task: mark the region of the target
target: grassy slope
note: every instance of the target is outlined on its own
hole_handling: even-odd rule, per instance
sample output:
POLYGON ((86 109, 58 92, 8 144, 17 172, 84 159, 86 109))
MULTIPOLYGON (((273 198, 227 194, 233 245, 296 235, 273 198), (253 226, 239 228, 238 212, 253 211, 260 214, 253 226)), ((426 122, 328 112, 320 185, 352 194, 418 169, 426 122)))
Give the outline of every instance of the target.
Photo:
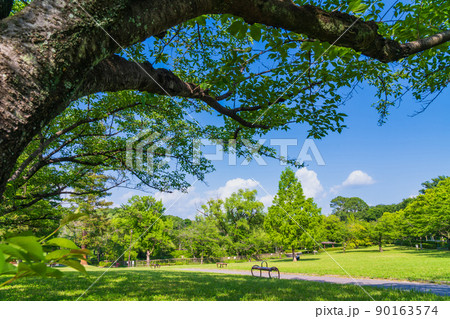
MULTIPOLYGON (((80 300, 370 300, 360 287, 349 285, 337 285, 321 283, 284 280, 274 280, 244 276, 160 270, 139 269, 121 270, 112 269, 80 300)), ((87 279, 78 273, 67 271, 62 280, 35 278, 26 278, 6 287, 0 289, 0 300, 76 300, 104 270, 90 267, 91 278, 87 279)), ((367 287, 365 289, 372 295, 375 300, 450 300, 448 297, 439 297, 434 295, 367 287)))
MULTIPOLYGON (((404 279, 414 281, 450 282, 450 251, 445 251, 427 250, 419 251, 394 247, 386 248, 384 252, 380 253, 375 246, 370 248, 347 251, 344 255, 341 251, 334 251, 329 253, 333 259, 325 253, 321 253, 317 255, 302 255, 300 262, 292 262, 291 259, 273 260, 268 260, 270 266, 275 266, 279 268, 281 272, 326 275, 335 275, 346 276, 345 272, 333 261, 334 258, 348 273, 354 277, 382 278, 393 279, 404 279)), ((258 263, 253 261, 244 263, 228 263, 228 269, 250 270, 251 266, 258 263)), ((216 268, 216 264, 212 265, 189 265, 189 268, 197 267, 206 268, 216 268)), ((179 268, 184 268, 181 266, 175 266, 179 268)))

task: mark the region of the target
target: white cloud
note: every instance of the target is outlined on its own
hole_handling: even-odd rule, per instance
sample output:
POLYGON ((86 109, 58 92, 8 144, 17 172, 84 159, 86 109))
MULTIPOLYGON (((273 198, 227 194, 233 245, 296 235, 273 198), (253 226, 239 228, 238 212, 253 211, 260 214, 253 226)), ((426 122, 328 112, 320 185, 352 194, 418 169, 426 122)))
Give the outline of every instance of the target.
POLYGON ((124 194, 120 197, 120 200, 126 201, 136 194, 134 191, 130 191, 124 194))
POLYGON ((275 197, 271 195, 267 195, 265 196, 264 196, 258 199, 259 201, 263 203, 265 208, 267 208, 271 206, 272 204, 272 202, 274 198, 275 197))
POLYGON ((355 186, 370 185, 375 183, 375 182, 371 176, 370 176, 366 173, 360 170, 356 170, 352 172, 351 172, 347 178, 341 185, 345 187, 350 186, 355 186))
POLYGON ((330 192, 335 193, 337 193, 340 189, 348 187, 352 187, 365 186, 370 185, 375 183, 375 181, 371 176, 364 172, 360 170, 356 170, 351 172, 348 176, 342 183, 342 184, 334 186, 331 188, 330 192))
POLYGON ((308 170, 308 169, 304 167, 296 171, 295 175, 300 181, 301 182, 304 193, 305 196, 309 198, 310 197, 314 198, 316 197, 324 191, 323 187, 320 182, 315 171, 311 170, 308 170))
POLYGON ((225 185, 213 191, 209 191, 208 193, 210 197, 224 199, 231 196, 232 193, 236 192, 240 189, 256 189, 259 184, 259 183, 252 179, 247 179, 245 180, 241 178, 236 178, 234 179, 228 180, 225 185))

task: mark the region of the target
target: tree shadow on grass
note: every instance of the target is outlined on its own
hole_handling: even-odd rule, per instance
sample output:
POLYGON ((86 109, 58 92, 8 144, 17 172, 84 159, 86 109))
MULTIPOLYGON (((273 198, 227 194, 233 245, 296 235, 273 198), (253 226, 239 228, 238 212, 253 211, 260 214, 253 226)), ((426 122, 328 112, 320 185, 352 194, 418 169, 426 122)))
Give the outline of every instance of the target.
POLYGON ((446 250, 438 250, 425 249, 421 250, 414 250, 404 251, 404 253, 411 254, 415 255, 422 256, 437 258, 450 258, 450 251, 446 250))

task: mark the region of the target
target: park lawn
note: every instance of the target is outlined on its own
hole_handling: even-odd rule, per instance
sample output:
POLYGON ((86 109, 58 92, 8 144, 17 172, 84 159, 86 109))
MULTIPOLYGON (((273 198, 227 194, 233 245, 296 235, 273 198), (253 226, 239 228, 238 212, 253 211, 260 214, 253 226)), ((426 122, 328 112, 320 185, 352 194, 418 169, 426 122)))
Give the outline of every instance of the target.
MULTIPOLYGON (((324 251, 316 255, 308 254, 302 255, 301 260, 297 262, 293 262, 290 258, 268 260, 269 266, 273 266, 278 267, 281 272, 288 273, 299 273, 306 274, 348 276, 336 263, 337 261, 352 277, 395 279, 401 280, 434 282, 441 283, 450 282, 450 252, 443 250, 424 250, 418 251, 411 249, 407 249, 400 247, 389 247, 385 248, 384 252, 380 253, 377 247, 371 247, 367 248, 351 250, 346 252, 345 254, 340 251, 331 251, 328 256, 324 251)), ((260 263, 253 261, 242 263, 228 263, 228 269, 245 270, 249 270, 252 265, 260 263)), ((216 268, 216 264, 207 264, 204 265, 174 266, 178 268, 216 268)))
MULTIPOLYGON (((320 301, 325 300, 371 300, 360 287, 352 285, 340 285, 292 280, 281 280, 235 275, 186 272, 179 270, 150 269, 111 269, 79 300, 113 301, 136 300, 219 300, 316 300, 320 301)), ((64 277, 58 280, 47 278, 25 278, 0 289, 0 300, 75 300, 106 270, 89 267, 90 278, 73 271, 65 271, 64 277)), ((450 300, 450 297, 443 297, 429 294, 370 287, 364 287, 375 300, 450 300)))

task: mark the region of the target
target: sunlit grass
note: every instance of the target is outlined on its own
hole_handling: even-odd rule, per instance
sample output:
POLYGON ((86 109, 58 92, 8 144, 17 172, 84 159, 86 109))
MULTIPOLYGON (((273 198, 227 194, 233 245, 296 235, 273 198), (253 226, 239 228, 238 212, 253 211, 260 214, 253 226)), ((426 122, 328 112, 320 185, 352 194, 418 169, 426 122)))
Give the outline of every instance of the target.
MULTIPOLYGON (((360 287, 351 285, 336 285, 332 284, 291 280, 278 280, 246 276, 175 271, 148 269, 122 269, 109 271, 85 294, 81 300, 371 300, 360 287)), ((67 271, 62 279, 26 278, 6 287, 0 289, 0 300, 76 300, 104 270, 89 268, 90 277, 86 278, 78 273, 67 271)), ((440 297, 435 295, 369 287, 364 288, 377 300, 450 300, 448 297, 440 297)))
MULTIPOLYGON (((290 259, 286 258, 279 260, 268 260, 270 266, 275 266, 279 268, 281 272, 326 275, 331 275, 346 276, 346 273, 339 267, 338 262, 352 277, 396 279, 415 281, 444 282, 450 282, 450 251, 423 250, 419 251, 395 247, 387 247, 384 252, 380 253, 376 247, 369 248, 348 251, 344 254, 340 251, 335 251, 329 252, 330 256, 323 252, 316 255, 308 254, 302 255, 300 262, 294 262, 290 259)), ((227 269, 249 270, 251 266, 259 262, 252 261, 243 263, 229 263, 227 269)), ((179 268, 216 268, 215 264, 203 265, 173 266, 179 268)))

